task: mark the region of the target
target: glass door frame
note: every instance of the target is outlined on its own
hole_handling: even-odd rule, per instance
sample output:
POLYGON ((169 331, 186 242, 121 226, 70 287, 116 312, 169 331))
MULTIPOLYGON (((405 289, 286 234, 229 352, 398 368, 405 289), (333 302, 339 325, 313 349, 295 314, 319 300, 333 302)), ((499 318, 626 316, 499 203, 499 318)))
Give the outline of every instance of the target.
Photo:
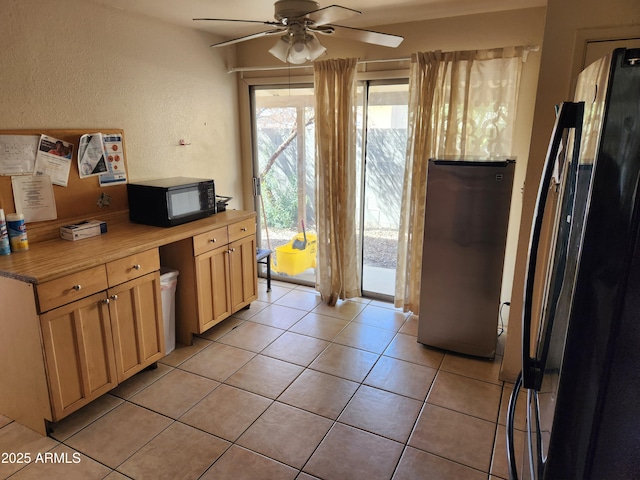
MULTIPOLYGON (((251 153, 252 181, 254 208, 256 212, 258 227, 256 230, 257 244, 262 246, 262 228, 260 228, 264 215, 261 199, 262 193, 262 188, 259 176, 259 159, 256 124, 256 98, 255 94, 257 90, 275 90, 277 89, 288 90, 307 88, 314 89, 312 77, 302 77, 302 81, 294 81, 291 77, 289 83, 275 82, 257 82, 249 85, 250 124, 251 128, 251 153)), ((312 287, 315 287, 315 282, 291 276, 282 276, 272 270, 271 275, 272 280, 281 281, 285 281, 289 283, 312 287)), ((262 271, 267 269, 258 268, 259 276, 267 276, 262 271)), ((272 261, 275 254, 275 248, 270 256, 272 261)))
MULTIPOLYGON (((373 75, 371 79, 362 78, 357 80, 361 95, 361 101, 358 107, 362 107, 362 124, 357 128, 362 140, 359 147, 358 154, 360 182, 359 180, 357 206, 360 210, 356 213, 358 220, 358 248, 360 276, 362 295, 369 298, 387 301, 393 301, 393 295, 387 295, 365 290, 363 286, 364 259, 363 242, 364 236, 365 204, 366 188, 365 190, 367 154, 367 119, 369 90, 371 86, 402 84, 408 85, 408 75, 390 72, 389 76, 383 74, 387 72, 379 72, 384 75, 373 75)), ((259 162, 256 122, 256 102, 255 91, 263 89, 284 89, 313 88, 313 77, 305 76, 303 81, 299 80, 295 83, 290 83, 261 81, 249 84, 248 92, 249 96, 251 136, 251 160, 253 184, 253 198, 258 224, 262 224, 264 214, 259 196, 262 192, 258 181, 259 173, 259 162)), ((298 279, 294 277, 284 277, 272 271, 272 279, 313 287, 315 282, 298 279)), ((262 229, 258 228, 257 233, 258 246, 262 244, 262 229)), ((265 274, 260 272, 261 276, 265 274)))
MULTIPOLYGON (((362 295, 367 298, 375 299, 393 303, 394 299, 394 294, 389 295, 382 293, 364 289, 365 280, 364 276, 365 270, 365 227, 366 205, 367 166, 368 158, 367 158, 369 134, 369 108, 370 104, 369 99, 371 87, 390 85, 409 85, 409 79, 405 77, 401 78, 392 78, 361 80, 358 81, 359 86, 364 86, 363 94, 362 105, 363 110, 361 130, 360 171, 359 199, 358 203, 359 209, 359 215, 358 236, 359 242, 358 247, 360 258, 359 266, 360 270, 360 279, 362 295)), ((406 145, 401 155, 406 156, 406 145)))

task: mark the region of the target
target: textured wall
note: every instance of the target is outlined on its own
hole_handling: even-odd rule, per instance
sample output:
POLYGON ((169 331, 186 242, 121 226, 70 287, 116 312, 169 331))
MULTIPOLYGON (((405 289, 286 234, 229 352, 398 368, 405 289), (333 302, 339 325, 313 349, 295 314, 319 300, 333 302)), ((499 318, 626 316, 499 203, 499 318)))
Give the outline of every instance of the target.
POLYGON ((243 208, 238 127, 237 89, 235 77, 227 73, 225 52, 208 47, 216 38, 205 33, 173 26, 79 0, 1 0, 0 24, 0 129, 37 128, 96 128, 107 127, 124 129, 130 180, 137 180, 178 175, 214 178, 219 193, 234 196, 232 207, 243 208), (180 138, 190 142, 190 146, 178 146, 180 138))

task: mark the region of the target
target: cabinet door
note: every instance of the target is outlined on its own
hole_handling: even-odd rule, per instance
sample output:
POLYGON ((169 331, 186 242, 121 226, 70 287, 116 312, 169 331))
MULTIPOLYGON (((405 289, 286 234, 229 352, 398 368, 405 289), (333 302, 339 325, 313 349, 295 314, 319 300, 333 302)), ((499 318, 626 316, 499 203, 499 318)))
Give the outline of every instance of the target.
POLYGON ((229 250, 226 246, 195 257, 196 267, 196 277, 199 325, 200 333, 211 327, 232 313, 230 291, 228 282, 229 274, 229 250))
POLYGON ((257 298, 257 275, 256 252, 256 240, 254 234, 233 242, 229 246, 230 260, 231 309, 233 313, 247 305, 257 298))
POLYGON ((159 272, 154 272, 114 287, 108 290, 109 300, 109 309, 111 317, 118 381, 121 382, 153 363, 164 356, 164 336, 160 278, 159 272))
POLYGON ((47 366, 54 421, 58 420, 76 410, 115 387, 117 383, 110 321, 105 292, 101 292, 48 312, 40 316, 46 362, 47 366))

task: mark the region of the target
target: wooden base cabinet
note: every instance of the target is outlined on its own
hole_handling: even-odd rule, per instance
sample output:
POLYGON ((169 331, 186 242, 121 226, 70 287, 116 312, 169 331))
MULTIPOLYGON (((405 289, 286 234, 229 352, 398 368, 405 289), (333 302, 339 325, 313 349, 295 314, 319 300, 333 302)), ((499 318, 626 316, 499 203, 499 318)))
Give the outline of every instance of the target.
POLYGON ((45 435, 61 420, 165 356, 163 301, 160 280, 160 256, 167 261, 163 266, 179 270, 176 297, 176 341, 190 345, 192 335, 204 331, 256 299, 257 283, 255 252, 256 217, 254 212, 230 210, 210 217, 167 229, 130 223, 127 212, 114 212, 107 234, 76 242, 58 239, 58 222, 48 225, 26 253, 0 256, 0 355, 0 414, 45 435))
POLYGON ((36 285, 32 285, 12 279, 1 279, 2 292, 0 298, 7 301, 11 298, 19 300, 21 305, 19 322, 1 315, 3 327, 0 332, 8 337, 3 341, 0 359, 10 371, 0 376, 1 382, 11 393, 0 399, 0 408, 13 418, 41 433, 46 433, 46 420, 57 422, 115 387, 121 382, 155 362, 164 356, 164 331, 159 268, 159 254, 157 248, 146 251, 36 285), (25 378, 26 371, 39 372, 33 379, 25 378), (29 397, 28 406, 22 407, 20 403, 25 396, 29 397))
POLYGON ((176 339, 180 344, 191 345, 193 335, 202 333, 237 311, 245 307, 257 298, 256 231, 255 218, 251 218, 178 242, 161 247, 160 251, 163 265, 180 271, 176 295, 176 339))
POLYGON ((53 414, 52 420, 56 421, 64 417, 115 387, 117 383, 111 327, 106 293, 102 292, 55 309, 41 315, 40 318, 53 414))
POLYGON ((43 299, 53 298, 60 302, 68 301, 75 296, 90 295, 41 314, 41 324, 53 411, 53 421, 57 421, 103 394, 164 356, 164 335, 158 249, 152 249, 136 255, 129 256, 93 269, 57 279, 36 288, 43 299), (67 292, 66 296, 59 294, 55 292, 67 292))

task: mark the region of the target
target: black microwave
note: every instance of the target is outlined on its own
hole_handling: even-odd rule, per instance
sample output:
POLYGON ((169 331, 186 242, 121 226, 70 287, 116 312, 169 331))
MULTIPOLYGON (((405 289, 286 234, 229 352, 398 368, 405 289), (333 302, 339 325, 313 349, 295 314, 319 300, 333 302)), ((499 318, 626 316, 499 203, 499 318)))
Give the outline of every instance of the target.
POLYGON ((130 221, 147 225, 166 227, 178 225, 209 216, 216 213, 216 200, 214 180, 182 177, 173 177, 164 179, 150 180, 127 184, 130 221))

